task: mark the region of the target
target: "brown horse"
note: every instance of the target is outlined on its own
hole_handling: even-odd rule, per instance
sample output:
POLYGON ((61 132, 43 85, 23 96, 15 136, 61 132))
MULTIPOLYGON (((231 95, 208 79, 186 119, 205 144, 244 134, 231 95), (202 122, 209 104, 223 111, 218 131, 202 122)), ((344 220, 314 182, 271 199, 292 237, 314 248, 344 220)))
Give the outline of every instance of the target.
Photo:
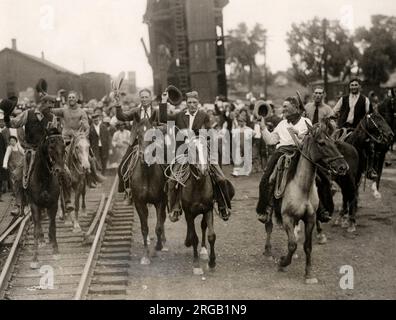
POLYGON ((162 250, 165 242, 166 242, 164 225, 166 218, 166 208, 167 198, 165 190, 165 179, 163 166, 159 162, 152 163, 146 159, 147 152, 149 144, 157 146, 157 150, 163 148, 164 143, 163 139, 157 139, 154 136, 149 139, 145 139, 146 132, 154 127, 149 119, 140 120, 137 116, 134 121, 137 126, 137 144, 135 147, 137 151, 132 156, 128 173, 131 192, 136 209, 140 220, 144 246, 144 252, 140 263, 146 265, 151 263, 149 255, 148 242, 149 229, 148 224, 148 204, 152 204, 155 206, 157 219, 155 231, 157 238, 157 242, 155 248, 158 251, 162 250))
POLYGON ((58 207, 58 201, 60 193, 60 186, 59 177, 64 171, 64 160, 65 150, 63 138, 57 129, 51 129, 46 137, 38 148, 34 161, 28 185, 26 190, 27 200, 30 205, 34 226, 34 256, 31 264, 31 268, 38 268, 38 242, 43 240, 43 235, 41 223, 42 216, 42 212, 46 209, 49 219, 49 240, 53 248, 53 254, 58 254, 58 246, 56 238, 56 215, 58 207))
MULTIPOLYGON (((213 209, 215 198, 212 180, 210 174, 211 167, 204 158, 204 152, 198 151, 198 164, 194 165, 186 162, 172 165, 167 169, 173 167, 178 171, 182 181, 183 187, 179 194, 187 225, 187 232, 185 242, 186 247, 193 247, 193 273, 197 275, 203 274, 203 270, 200 266, 200 257, 204 260, 209 259, 208 264, 209 268, 214 269, 216 264, 215 246, 216 236, 214 229, 214 220, 213 209), (202 235, 200 256, 198 253, 198 244, 199 240, 195 228, 195 218, 202 214, 203 216, 201 222, 201 227, 202 235), (209 258, 206 246, 206 234, 208 231, 208 240, 210 247, 209 258)), ((195 138, 194 142, 198 142, 200 138, 195 138)), ((177 200, 171 199, 170 203, 177 200)), ((199 148, 199 142, 196 146, 199 148)))
MULTIPOLYGON (((345 174, 348 169, 348 166, 343 157, 337 149, 334 143, 325 133, 319 125, 312 127, 307 124, 309 133, 305 136, 299 156, 293 162, 288 175, 288 181, 282 199, 275 201, 275 212, 278 222, 282 222, 288 237, 288 251, 287 255, 280 258, 279 265, 279 270, 283 271, 291 263, 293 255, 297 248, 297 242, 294 230, 300 220, 304 221, 305 227, 305 236, 304 249, 306 257, 305 274, 306 283, 317 283, 317 279, 313 277, 311 268, 312 234, 316 219, 316 213, 319 203, 317 188, 315 182, 316 171, 318 166, 328 170, 336 174, 345 174)), ((266 224, 267 238, 265 248, 266 255, 271 255, 271 247, 270 238, 272 230, 272 222, 266 224)))

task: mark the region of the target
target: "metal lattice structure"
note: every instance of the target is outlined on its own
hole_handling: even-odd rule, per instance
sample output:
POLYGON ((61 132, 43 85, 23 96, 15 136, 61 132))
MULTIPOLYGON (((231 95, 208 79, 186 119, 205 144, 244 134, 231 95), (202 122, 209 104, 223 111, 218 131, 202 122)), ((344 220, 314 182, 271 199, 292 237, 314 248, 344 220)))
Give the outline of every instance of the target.
POLYGON ((150 48, 151 54, 146 50, 153 70, 154 86, 154 92, 158 95, 170 84, 175 85, 184 93, 190 90, 197 90, 200 94, 202 102, 213 102, 217 95, 227 96, 227 91, 225 69, 225 57, 222 10, 229 0, 147 0, 147 8, 144 17, 144 21, 149 27, 150 48))

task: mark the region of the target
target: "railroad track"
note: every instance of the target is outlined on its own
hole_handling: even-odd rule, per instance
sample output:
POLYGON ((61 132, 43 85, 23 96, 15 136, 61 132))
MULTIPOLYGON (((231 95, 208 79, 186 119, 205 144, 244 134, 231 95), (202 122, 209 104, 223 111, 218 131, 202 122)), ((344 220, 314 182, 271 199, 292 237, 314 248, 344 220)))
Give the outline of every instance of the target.
MULTIPOLYGON (((57 237, 59 248, 59 255, 54 256, 51 248, 48 244, 39 249, 40 269, 30 269, 30 263, 33 257, 33 226, 28 215, 20 221, 18 232, 0 276, 0 299, 24 300, 69 299, 122 299, 126 297, 128 282, 128 274, 132 237, 132 228, 134 217, 134 211, 131 206, 124 206, 122 196, 116 193, 119 178, 115 177, 112 184, 106 181, 102 190, 94 189, 87 193, 87 216, 80 216, 79 222, 83 232, 73 234, 71 226, 57 220, 57 237)), ((43 223, 43 230, 47 238, 48 222, 46 219, 43 223)))

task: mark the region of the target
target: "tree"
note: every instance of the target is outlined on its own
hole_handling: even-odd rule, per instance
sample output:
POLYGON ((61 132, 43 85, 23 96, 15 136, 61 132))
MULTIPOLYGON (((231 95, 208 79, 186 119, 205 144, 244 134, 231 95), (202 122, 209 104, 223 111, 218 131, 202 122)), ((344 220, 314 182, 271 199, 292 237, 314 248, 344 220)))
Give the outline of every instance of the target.
POLYGON ((377 86, 381 83, 385 82, 389 79, 389 75, 396 67, 396 17, 380 15, 374 15, 371 17, 372 27, 368 30, 363 27, 358 28, 355 33, 355 40, 358 46, 363 53, 360 62, 360 66, 367 82, 377 86))
POLYGON ((240 23, 236 29, 229 30, 229 35, 227 38, 226 46, 227 58, 227 63, 235 65, 235 70, 243 74, 246 67, 248 70, 248 82, 249 90, 252 91, 254 80, 254 68, 257 67, 256 62, 256 56, 259 54, 263 54, 265 50, 266 38, 266 30, 258 23, 250 31, 245 23, 240 23))
POLYGON ((344 28, 342 28, 338 20, 330 21, 316 17, 311 20, 298 24, 293 23, 291 31, 287 33, 287 41, 294 71, 296 80, 301 84, 306 85, 315 80, 323 78, 326 84, 328 74, 334 77, 340 76, 344 71, 345 66, 353 63, 359 59, 359 50, 354 44, 353 39, 344 28))

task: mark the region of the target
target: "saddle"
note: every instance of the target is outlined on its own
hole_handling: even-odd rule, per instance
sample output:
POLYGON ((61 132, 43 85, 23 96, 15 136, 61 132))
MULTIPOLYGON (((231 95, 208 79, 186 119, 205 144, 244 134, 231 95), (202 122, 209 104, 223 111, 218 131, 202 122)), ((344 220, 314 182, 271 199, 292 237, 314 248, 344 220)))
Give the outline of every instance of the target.
POLYGON ((274 196, 276 200, 282 198, 286 187, 289 170, 294 157, 296 156, 297 152, 296 150, 287 150, 278 160, 276 165, 270 177, 269 182, 270 184, 274 184, 274 196))
POLYGON ((25 154, 23 165, 23 174, 22 178, 23 186, 24 189, 27 189, 29 182, 33 165, 35 159, 36 151, 33 149, 26 149, 25 154))

